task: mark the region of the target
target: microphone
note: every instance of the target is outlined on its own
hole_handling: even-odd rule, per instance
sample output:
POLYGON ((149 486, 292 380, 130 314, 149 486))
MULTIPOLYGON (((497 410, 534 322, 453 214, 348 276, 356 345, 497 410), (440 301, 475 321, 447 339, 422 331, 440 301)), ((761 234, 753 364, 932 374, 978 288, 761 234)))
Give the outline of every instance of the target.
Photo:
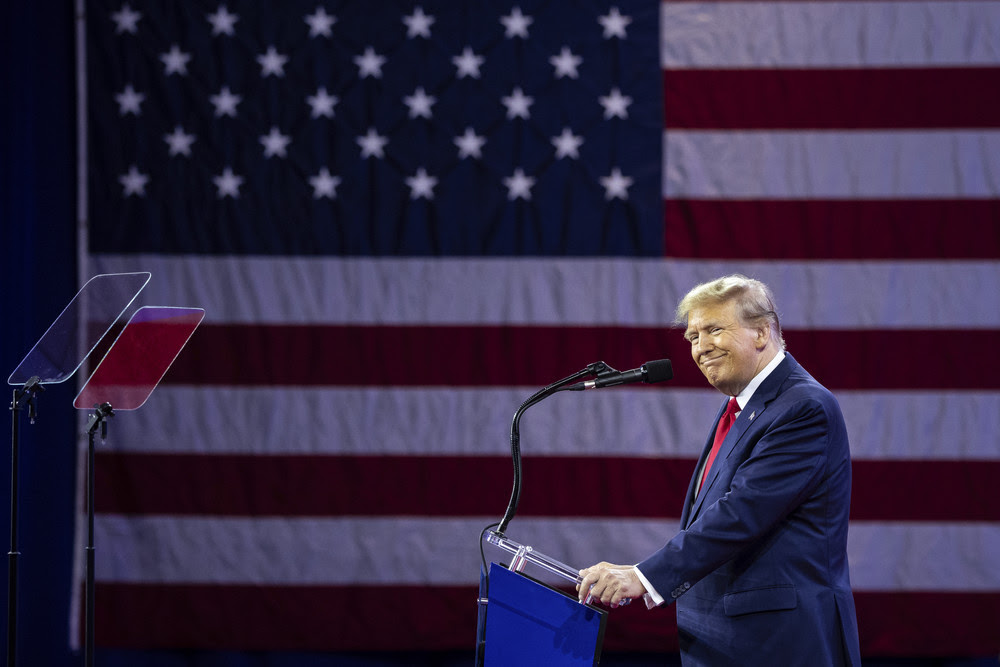
POLYGON ((622 372, 614 371, 601 375, 594 379, 578 383, 566 389, 577 391, 615 386, 637 382, 654 383, 669 380, 673 377, 672 366, 670 359, 664 359, 647 362, 638 368, 622 372))

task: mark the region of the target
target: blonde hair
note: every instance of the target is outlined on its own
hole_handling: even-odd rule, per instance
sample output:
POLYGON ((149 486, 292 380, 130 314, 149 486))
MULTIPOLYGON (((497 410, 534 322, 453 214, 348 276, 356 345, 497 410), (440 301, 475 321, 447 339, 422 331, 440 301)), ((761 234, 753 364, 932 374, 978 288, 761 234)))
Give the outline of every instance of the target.
POLYGON ((698 285, 690 290, 678 304, 675 314, 675 322, 685 327, 691 310, 711 304, 719 304, 735 300, 741 322, 748 326, 756 326, 766 321, 783 350, 785 346, 773 294, 768 286, 762 282, 740 274, 732 274, 698 285))

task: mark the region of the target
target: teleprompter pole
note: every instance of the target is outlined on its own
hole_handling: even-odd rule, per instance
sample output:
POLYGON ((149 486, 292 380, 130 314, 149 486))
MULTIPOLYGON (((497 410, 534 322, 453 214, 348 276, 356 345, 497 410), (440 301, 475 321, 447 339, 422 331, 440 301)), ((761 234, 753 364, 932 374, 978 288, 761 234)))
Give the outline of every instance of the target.
POLYGON ((8 584, 7 665, 11 667, 16 666, 17 626, 17 606, 18 570, 20 553, 18 544, 19 486, 19 420, 20 412, 26 404, 29 408, 29 418, 32 424, 35 418, 35 405, 34 400, 36 393, 44 390, 38 376, 33 376, 20 388, 14 390, 10 409, 12 414, 10 530, 10 548, 8 554, 8 584))
POLYGON ((106 437, 107 429, 106 418, 114 416, 111 404, 107 402, 95 407, 95 411, 91 416, 87 423, 88 441, 87 480, 87 522, 88 520, 86 555, 86 573, 85 596, 86 600, 85 637, 85 667, 92 667, 94 663, 95 593, 94 500, 95 495, 94 488, 94 433, 99 425, 102 430, 102 438, 106 437))

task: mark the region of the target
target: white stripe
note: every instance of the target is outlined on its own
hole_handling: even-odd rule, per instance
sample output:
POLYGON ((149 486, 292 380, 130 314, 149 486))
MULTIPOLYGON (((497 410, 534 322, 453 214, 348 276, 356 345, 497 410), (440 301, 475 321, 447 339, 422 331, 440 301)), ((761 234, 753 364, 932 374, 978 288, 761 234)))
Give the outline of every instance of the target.
MULTIPOLYGON (((457 585, 477 581, 480 559, 477 545, 481 529, 496 518, 469 519, 323 518, 272 519, 98 516, 94 524, 99 582, 322 585, 353 584, 402 584, 457 585)), ((987 556, 1000 552, 1000 525, 991 523, 939 524, 858 522, 851 525, 848 552, 854 590, 903 591, 1000 591, 1000 560, 987 556)), ((653 552, 678 529, 676 520, 572 519, 516 519, 507 531, 508 537, 578 569, 602 560, 630 564, 653 552)), ((490 545, 486 559, 509 562, 509 556, 490 545)))
MULTIPOLYGON (((354 389, 200 388, 163 386, 142 410, 126 414, 114 424, 105 447, 117 451, 180 453, 284 455, 292 454, 351 455, 507 455, 510 451, 509 433, 512 416, 532 389, 354 389)), ((715 391, 660 391, 648 389, 562 393, 527 411, 520 423, 523 455, 551 455, 696 456, 722 397, 715 391), (697 444, 689 435, 697 433, 697 444)))
MULTIPOLYGON (((95 520, 95 541, 98 551, 96 574, 99 581, 232 584, 256 582, 278 584, 465 584, 477 579, 480 560, 478 541, 481 530, 498 517, 475 519, 318 518, 274 519, 145 517, 99 515, 95 520)), ((507 534, 523 543, 545 544, 549 555, 574 566, 597 562, 599 553, 620 560, 657 547, 663 536, 677 530, 676 520, 643 521, 537 520, 520 521, 507 534), (601 547, 613 526, 619 528, 616 539, 619 546, 601 547)), ((501 551, 489 546, 487 559, 510 561, 501 551)))
POLYGON ((206 311, 205 325, 222 323, 386 325, 462 324, 489 325, 671 326, 674 306, 693 285, 739 271, 765 281, 774 290, 786 329, 1000 328, 1000 291, 986 288, 1000 284, 1000 262, 915 261, 911 262, 805 262, 584 259, 354 259, 286 257, 220 257, 129 255, 92 255, 91 267, 95 273, 150 271, 153 277, 138 299, 143 304, 203 307, 206 311))
MULTIPOLYGON (((143 409, 121 414, 112 425, 105 447, 110 450, 155 453, 249 454, 268 455, 508 455, 510 450, 509 432, 512 415, 533 390, 526 388, 498 389, 366 389, 360 388, 292 389, 161 386, 143 409)), ((654 388, 561 393, 528 410, 520 422, 522 456, 629 456, 697 459, 705 442, 710 425, 724 398, 713 389, 695 390, 670 389, 668 383, 654 388)), ((846 420, 854 460, 892 460, 923 459, 972 460, 1000 460, 1000 448, 994 440, 976 434, 1000 432, 1000 393, 944 392, 849 392, 837 393, 846 420)))
POLYGON ((882 591, 921 591, 944 590, 953 591, 1000 592, 1000 560, 996 556, 1000 551, 1000 523, 944 523, 940 524, 852 522, 849 534, 849 551, 852 585, 855 590, 882 591))
POLYGON ((1000 197, 1000 130, 890 131, 705 131, 669 130, 664 133, 664 195, 669 198, 990 198, 1000 197))
POLYGON ((663 2, 661 16, 661 64, 666 68, 928 66, 996 65, 1000 60, 1000 7, 994 2, 944 0, 933 2, 663 2))

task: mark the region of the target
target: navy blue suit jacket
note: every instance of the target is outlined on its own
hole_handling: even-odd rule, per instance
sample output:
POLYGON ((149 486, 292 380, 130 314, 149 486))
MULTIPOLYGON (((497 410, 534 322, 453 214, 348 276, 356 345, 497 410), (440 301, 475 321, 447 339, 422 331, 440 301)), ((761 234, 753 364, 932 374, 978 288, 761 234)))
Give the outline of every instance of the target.
MULTIPOLYGON (((680 649, 684 665, 768 665, 783 666, 860 665, 856 615, 850 584, 846 551, 851 487, 851 465, 846 429, 838 401, 787 353, 785 358, 757 389, 732 426, 696 499, 692 478, 682 512, 680 532, 653 555, 638 564, 640 571, 666 600, 676 599, 680 649)), ((697 469, 701 468, 712 439, 711 434, 697 469)))

